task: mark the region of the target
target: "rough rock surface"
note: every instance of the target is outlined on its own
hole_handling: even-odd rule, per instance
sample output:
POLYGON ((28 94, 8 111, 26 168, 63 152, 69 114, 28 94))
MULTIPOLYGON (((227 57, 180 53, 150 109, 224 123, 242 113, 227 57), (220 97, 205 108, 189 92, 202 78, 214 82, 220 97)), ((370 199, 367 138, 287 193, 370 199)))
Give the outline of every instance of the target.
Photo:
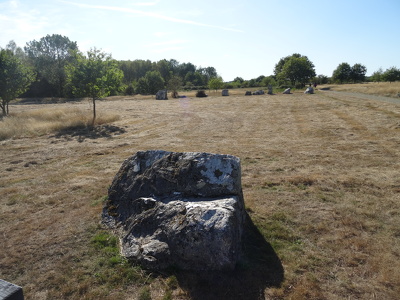
POLYGON ((222 92, 222 96, 229 96, 229 92, 228 89, 223 89, 222 92))
POLYGON ((250 91, 246 91, 245 94, 245 96, 251 96, 252 94, 252 92, 250 91))
POLYGON ((225 270, 234 268, 240 256, 241 250, 241 239, 245 215, 241 184, 240 160, 235 156, 205 153, 179 153, 155 150, 139 152, 125 161, 116 175, 109 189, 109 198, 105 205, 102 217, 103 223, 114 229, 120 238, 122 254, 128 258, 137 261, 146 268, 161 269, 173 266, 189 270, 225 270))
POLYGON ((166 90, 159 90, 156 94, 156 100, 168 100, 167 92, 169 91, 166 90))
POLYGON ((292 89, 288 88, 284 90, 283 94, 290 94, 291 92, 291 90, 292 89))

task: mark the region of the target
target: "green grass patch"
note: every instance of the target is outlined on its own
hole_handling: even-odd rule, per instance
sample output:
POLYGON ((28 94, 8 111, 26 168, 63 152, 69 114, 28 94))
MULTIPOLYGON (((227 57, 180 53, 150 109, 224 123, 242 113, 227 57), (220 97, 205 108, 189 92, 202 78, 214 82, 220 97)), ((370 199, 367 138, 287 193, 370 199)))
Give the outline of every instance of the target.
POLYGON ((301 238, 297 235, 296 235, 292 229, 292 223, 287 215, 283 212, 277 212, 266 218, 255 218, 253 221, 256 226, 265 239, 269 242, 276 252, 278 252, 283 249, 287 250, 289 249, 293 251, 301 251, 301 238))

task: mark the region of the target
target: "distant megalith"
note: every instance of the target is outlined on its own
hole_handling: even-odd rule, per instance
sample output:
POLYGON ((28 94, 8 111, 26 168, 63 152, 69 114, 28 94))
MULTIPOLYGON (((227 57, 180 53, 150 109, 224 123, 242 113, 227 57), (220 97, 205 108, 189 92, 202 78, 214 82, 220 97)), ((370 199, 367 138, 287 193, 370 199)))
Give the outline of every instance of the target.
POLYGON ((309 86, 311 87, 308 87, 304 93, 307 94, 314 94, 314 90, 313 87, 309 86))
POLYGON ((196 97, 208 97, 208 96, 205 92, 204 90, 200 90, 196 92, 196 97))
POLYGON ((242 194, 240 160, 236 156, 195 152, 179 153, 155 150, 151 151, 140 151, 125 161, 116 175, 109 189, 108 198, 103 210, 102 221, 116 232, 120 239, 122 255, 137 262, 147 269, 164 269, 172 266, 188 270, 230 270, 234 268, 241 254, 241 240, 245 216, 244 203, 242 194))
POLYGON ((291 92, 291 90, 292 89, 288 88, 284 90, 283 94, 290 94, 291 92))
POLYGON ((168 90, 159 90, 156 94, 156 100, 168 100, 167 91, 168 90))
POLYGON ((264 90, 258 90, 254 92, 253 91, 253 95, 264 95, 265 94, 264 90))
POLYGON ((229 92, 228 89, 223 89, 222 92, 222 96, 229 96, 229 92))
POLYGON ((250 91, 246 91, 245 94, 245 96, 251 96, 252 94, 252 92, 250 91))

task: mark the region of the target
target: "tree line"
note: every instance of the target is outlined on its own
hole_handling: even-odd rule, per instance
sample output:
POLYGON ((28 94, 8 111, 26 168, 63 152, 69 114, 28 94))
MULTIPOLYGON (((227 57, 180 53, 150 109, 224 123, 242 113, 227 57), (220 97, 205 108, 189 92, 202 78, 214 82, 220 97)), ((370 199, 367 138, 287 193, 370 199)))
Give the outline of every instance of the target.
POLYGON ((3 115, 8 114, 8 103, 17 97, 89 97, 93 100, 94 116, 95 120, 95 100, 110 95, 125 94, 129 95, 138 94, 155 94, 158 90, 167 88, 176 96, 179 89, 207 89, 262 87, 270 86, 281 87, 295 87, 300 88, 311 83, 322 84, 330 82, 346 83, 353 82, 362 82, 367 80, 378 81, 395 81, 400 80, 400 70, 394 67, 385 71, 381 69, 373 73, 370 78, 365 77, 367 70, 365 66, 358 63, 351 66, 347 63, 342 63, 334 70, 331 78, 324 75, 316 75, 315 67, 308 57, 297 53, 281 58, 275 66, 273 75, 263 76, 248 80, 238 77, 231 82, 224 82, 214 67, 198 67, 191 63, 180 63, 173 59, 154 62, 148 60, 118 61, 112 58, 110 54, 105 53, 95 48, 85 54, 79 51, 77 43, 62 35, 54 34, 42 38, 38 41, 34 40, 27 43, 23 49, 19 47, 12 41, 4 48, 0 48, 0 105, 3 115))

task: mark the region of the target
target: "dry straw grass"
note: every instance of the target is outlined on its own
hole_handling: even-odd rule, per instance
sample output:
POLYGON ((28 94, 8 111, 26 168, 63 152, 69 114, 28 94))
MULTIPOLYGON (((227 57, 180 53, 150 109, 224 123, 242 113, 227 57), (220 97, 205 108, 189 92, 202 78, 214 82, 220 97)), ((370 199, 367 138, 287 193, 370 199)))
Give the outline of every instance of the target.
MULTIPOLYGON (((121 97, 99 102, 97 111, 113 113, 122 117, 111 125, 101 127, 109 133, 104 135, 71 130, 54 133, 2 140, 0 148, 0 207, 2 239, 0 246, 0 277, 23 286, 27 299, 155 299, 340 299, 398 299, 400 276, 400 104, 371 100, 339 93, 318 91, 314 96, 301 93, 244 97, 240 92, 227 97, 212 96, 205 99, 188 98, 164 101, 121 97), (245 245, 260 255, 247 258, 235 274, 210 274, 211 280, 188 281, 196 274, 153 274, 129 265, 118 257, 114 240, 98 226, 103 201, 109 185, 124 159, 138 150, 163 149, 173 151, 201 151, 238 155, 242 164, 242 184, 247 211, 267 242, 271 245, 284 271, 284 280, 274 278, 278 269, 270 268, 272 254, 255 245, 245 245)), ((9 108, 18 115, 40 107, 20 105, 9 108)), ((47 104, 46 110, 70 110, 71 104, 47 104)), ((87 103, 76 103, 76 109, 87 110, 87 103)))
MULTIPOLYGON (((56 132, 70 128, 82 128, 87 127, 91 124, 92 116, 90 111, 74 108, 62 107, 64 108, 36 108, 32 110, 26 110, 19 113, 12 113, 8 116, 0 120, 0 140, 3 140, 11 138, 30 137, 43 135, 56 132)), ((118 119, 118 115, 103 112, 96 120, 96 125, 99 125, 112 122, 118 119)))
POLYGON ((354 84, 332 85, 327 85, 336 91, 344 91, 355 92, 373 95, 377 95, 389 97, 394 97, 398 98, 400 94, 400 81, 390 83, 388 82, 372 83, 354 84))

